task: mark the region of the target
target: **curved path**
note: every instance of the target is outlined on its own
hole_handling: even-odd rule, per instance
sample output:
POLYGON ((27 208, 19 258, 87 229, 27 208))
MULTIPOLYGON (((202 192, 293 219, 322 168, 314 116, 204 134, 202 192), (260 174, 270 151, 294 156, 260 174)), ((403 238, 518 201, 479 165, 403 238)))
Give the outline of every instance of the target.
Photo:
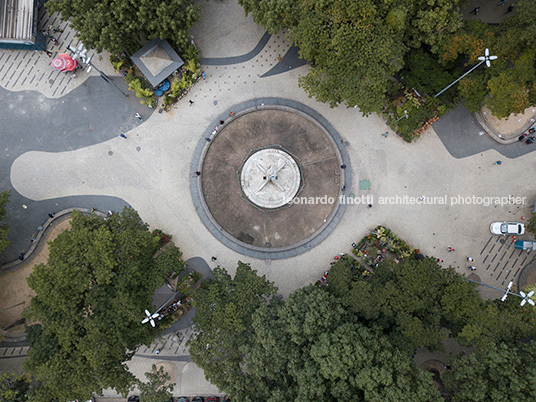
MULTIPOLYGON (((395 136, 381 137, 386 128, 383 120, 375 115, 366 118, 353 108, 330 108, 307 97, 297 83, 298 76, 307 73, 309 66, 287 69, 285 74, 275 74, 291 48, 283 34, 271 35, 264 46, 251 53, 265 33, 253 26, 250 20, 236 13, 238 5, 234 1, 230 13, 228 1, 214 6, 218 11, 199 25, 195 34, 204 55, 213 58, 236 54, 237 43, 241 54, 249 54, 248 60, 227 65, 205 64, 206 79, 195 85, 186 98, 194 102, 190 107, 186 101, 177 103, 169 113, 153 114, 148 121, 134 128, 132 108, 124 117, 120 111, 125 100, 106 105, 121 120, 132 123, 127 141, 117 137, 121 129, 116 125, 92 142, 84 142, 79 146, 51 149, 46 147, 49 141, 36 131, 37 147, 23 149, 9 160, 10 182, 21 197, 10 204, 13 219, 23 221, 23 214, 42 203, 50 202, 40 213, 40 218, 19 231, 29 240, 32 230, 43 222, 52 206, 68 197, 81 197, 99 210, 118 209, 92 203, 110 196, 132 205, 149 224, 171 233, 187 258, 199 256, 208 261, 212 255, 232 273, 237 260, 252 263, 253 267, 275 282, 283 295, 318 278, 337 252, 344 250, 378 224, 384 224, 428 254, 441 256, 447 264, 463 267, 464 255, 473 255, 489 238, 487 222, 495 220, 517 220, 521 214, 526 215, 532 200, 536 179, 530 176, 519 179, 519 172, 530 164, 530 155, 521 155, 498 166, 493 165, 500 156, 495 149, 475 148, 472 154, 463 154, 470 145, 457 146, 445 143, 447 118, 436 124, 439 137, 431 129, 414 144, 406 144, 395 136), (270 98, 295 102, 324 117, 340 136, 339 146, 346 150, 349 162, 347 188, 353 188, 358 200, 365 196, 374 196, 373 208, 366 208, 366 201, 347 206, 344 215, 328 237, 306 252, 294 257, 279 260, 274 265, 268 257, 260 259, 238 253, 224 245, 205 228, 197 212, 201 205, 190 194, 197 150, 220 119, 227 120, 232 108, 270 98), (403 196, 455 197, 460 196, 504 196, 509 194, 527 198, 523 203, 500 206, 438 204, 416 205, 395 198, 403 196), (445 256, 443 251, 446 246, 454 246, 457 252, 445 256), (244 21, 253 34, 241 28, 236 32, 228 27, 241 27, 244 21), (370 190, 360 189, 361 180, 370 181, 370 190), (36 203, 25 210, 20 206, 28 199, 36 203)), ((89 79, 85 102, 106 102, 104 96, 92 96, 89 79)), ((99 119, 96 115, 88 116, 73 125, 88 127, 88 119, 99 119)), ((73 116, 60 113, 61 118, 68 122, 73 116)))
MULTIPOLYGON (((72 207, 93 207, 103 210, 111 209, 116 211, 122 209, 127 203, 114 197, 90 196, 80 196, 56 198, 38 201, 23 196, 15 190, 11 182, 10 171, 13 162, 20 156, 30 151, 64 152, 89 146, 106 141, 132 129, 141 123, 133 116, 137 111, 148 117, 148 109, 141 106, 138 99, 133 96, 125 98, 115 89, 99 77, 89 77, 84 83, 60 99, 50 99, 34 91, 10 92, 0 87, 0 104, 2 109, 10 112, 3 114, 0 135, 4 153, 0 161, 0 191, 11 190, 10 201, 7 206, 7 222, 11 228, 9 239, 11 244, 0 256, 0 264, 16 259, 19 252, 25 252, 30 246, 30 240, 36 229, 46 221, 48 213, 72 207)), ((121 79, 116 78, 117 84, 124 86, 121 79)))

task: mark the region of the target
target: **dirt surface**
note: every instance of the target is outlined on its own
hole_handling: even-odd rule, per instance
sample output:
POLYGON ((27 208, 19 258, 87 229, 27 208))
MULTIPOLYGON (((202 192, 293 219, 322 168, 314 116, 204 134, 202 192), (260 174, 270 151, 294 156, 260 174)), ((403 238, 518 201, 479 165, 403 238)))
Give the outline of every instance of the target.
MULTIPOLYGON (((0 274, 0 327, 3 328, 19 320, 23 311, 29 304, 31 299, 35 294, 32 289, 28 286, 26 279, 32 272, 35 265, 48 262, 49 249, 48 242, 52 241, 62 232, 66 229, 70 228, 70 219, 64 219, 49 229, 44 237, 39 240, 43 243, 29 259, 14 270, 0 274)), ((19 325, 6 331, 7 334, 16 334, 24 331, 24 325, 19 325)))
POLYGON ((249 113, 234 120, 222 129, 212 141, 203 161, 202 184, 204 198, 212 216, 225 231, 235 238, 249 245, 266 248, 283 248, 296 244, 314 234, 328 219, 337 203, 321 202, 310 205, 295 205, 265 212, 247 202, 241 192, 238 173, 244 160, 249 156, 252 150, 268 147, 281 147, 299 160, 304 186, 298 196, 326 200, 330 198, 336 201, 341 189, 340 184, 341 169, 337 151, 322 128, 316 123, 296 113, 280 110, 263 110, 249 113))

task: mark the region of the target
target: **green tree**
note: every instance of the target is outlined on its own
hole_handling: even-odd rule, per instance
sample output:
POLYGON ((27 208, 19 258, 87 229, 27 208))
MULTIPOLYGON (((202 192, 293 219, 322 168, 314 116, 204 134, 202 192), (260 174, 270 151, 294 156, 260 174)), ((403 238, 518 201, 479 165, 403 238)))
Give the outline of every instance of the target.
POLYGON ((138 387, 140 391, 140 400, 144 402, 169 402, 172 396, 172 391, 175 385, 174 383, 169 383, 170 377, 168 373, 164 371, 164 367, 161 365, 158 369, 154 363, 152 366, 151 372, 146 372, 145 375, 148 381, 147 383, 138 380, 138 387))
POLYGON ((69 20, 72 27, 76 30, 81 41, 87 46, 91 46, 99 51, 106 49, 112 53, 119 54, 125 50, 132 52, 137 50, 141 41, 157 38, 167 39, 173 42, 180 48, 186 48, 189 37, 187 32, 199 17, 200 13, 199 7, 194 5, 193 0, 165 0, 161 1, 143 0, 136 1, 122 0, 81 0, 77 1, 65 0, 51 0, 46 3, 47 10, 51 13, 59 12, 63 20, 69 20))
POLYGON ((148 230, 135 211, 125 208, 121 214, 115 214, 107 220, 74 212, 72 216, 71 229, 60 234, 50 245, 50 253, 47 264, 38 265, 28 279, 28 284, 36 293, 25 316, 40 323, 28 328, 27 338, 30 345, 29 358, 25 363, 26 371, 42 382, 41 396, 55 397, 61 400, 86 399, 95 392, 99 393, 104 388, 111 387, 123 394, 127 393, 134 379, 124 362, 130 359, 139 345, 150 343, 155 331, 149 326, 140 324, 144 309, 150 306, 154 290, 162 284, 164 275, 169 274, 155 266, 153 256, 157 249, 157 240, 148 230))
POLYGON ((286 302, 276 301, 268 305, 261 306, 253 315, 254 336, 241 348, 244 352, 243 364, 245 376, 251 378, 240 390, 240 398, 244 400, 265 400, 269 401, 292 400, 440 400, 439 394, 433 385, 429 374, 417 368, 407 354, 403 353, 378 333, 356 322, 336 298, 323 290, 312 285, 292 293, 286 302))
POLYGON ((466 401, 527 401, 536 399, 536 383, 533 376, 536 371, 536 341, 519 346, 503 343, 491 346, 487 349, 481 349, 467 356, 462 354, 450 360, 452 370, 444 374, 444 384, 450 391, 454 399, 466 401))
POLYGON ((423 2, 404 0, 395 4, 388 0, 329 0, 325 1, 305 0, 294 2, 287 0, 239 0, 246 13, 253 13, 254 20, 262 24, 273 34, 282 28, 288 28, 288 38, 300 48, 300 55, 314 66, 308 74, 300 79, 300 84, 310 96, 334 106, 344 102, 348 106, 357 105, 364 114, 381 111, 387 96, 392 90, 392 76, 403 68, 405 54, 409 48, 418 48, 425 44, 435 49, 442 38, 452 33, 461 26, 461 17, 458 11, 459 1, 442 0, 423 2))
POLYGON ((466 100, 466 104, 472 112, 478 110, 483 104, 491 110, 494 116, 501 118, 506 117, 513 113, 519 113, 531 105, 536 104, 536 71, 534 66, 536 39, 536 5, 534 1, 522 0, 516 3, 516 12, 497 27, 474 20, 466 22, 463 28, 442 40, 439 53, 442 62, 451 62, 457 60, 459 65, 463 61, 467 67, 478 62, 477 57, 484 53, 485 48, 489 48, 492 53, 499 58, 491 63, 491 68, 481 68, 462 80, 459 87, 460 93, 466 100))
POLYGON ((406 65, 402 72, 404 82, 408 87, 417 89, 422 94, 435 94, 452 82, 455 78, 439 64, 438 60, 428 53, 420 49, 416 49, 409 52, 406 57, 406 65))
POLYGON ((10 372, 0 373, 0 401, 4 402, 23 402, 31 400, 31 380, 25 375, 20 373, 10 372))
MULTIPOLYGON (((0 253, 7 248, 9 244, 8 235, 9 237, 9 229, 10 231, 9 225, 5 224, 0 224, 0 253)), ((7 212, 6 211, 6 206, 8 202, 10 194, 9 190, 0 193, 0 222, 4 221, 6 217, 7 212)))
POLYGON ((197 310, 193 320, 195 334, 189 341, 190 347, 189 351, 193 362, 203 368, 206 378, 221 389, 230 390, 237 392, 241 388, 242 370, 241 365, 242 361, 239 350, 240 345, 245 344, 252 331, 252 314, 260 306, 266 303, 267 298, 275 294, 276 289, 272 283, 266 280, 265 276, 260 277, 248 265, 239 261, 235 277, 231 277, 224 268, 214 268, 214 280, 205 281, 193 296, 197 310))
POLYGON ((185 264, 182 258, 182 253, 179 248, 172 244, 168 243, 162 252, 155 260, 158 271, 167 272, 172 272, 171 276, 174 278, 178 277, 185 269, 185 264))
POLYGON ((527 224, 527 231, 528 231, 534 235, 536 235, 536 213, 534 212, 532 212, 527 224))

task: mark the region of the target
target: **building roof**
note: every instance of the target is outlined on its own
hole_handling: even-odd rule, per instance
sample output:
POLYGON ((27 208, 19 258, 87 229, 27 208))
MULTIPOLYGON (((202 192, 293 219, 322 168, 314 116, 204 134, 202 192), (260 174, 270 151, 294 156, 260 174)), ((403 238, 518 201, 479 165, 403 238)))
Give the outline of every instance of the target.
POLYGON ((181 67, 184 63, 180 57, 171 47, 167 41, 159 39, 154 39, 148 43, 132 56, 131 59, 149 81, 153 87, 157 86, 176 70, 181 67))
POLYGON ((13 42, 30 42, 34 41, 35 30, 37 13, 36 0, 0 0, 0 41, 13 42))

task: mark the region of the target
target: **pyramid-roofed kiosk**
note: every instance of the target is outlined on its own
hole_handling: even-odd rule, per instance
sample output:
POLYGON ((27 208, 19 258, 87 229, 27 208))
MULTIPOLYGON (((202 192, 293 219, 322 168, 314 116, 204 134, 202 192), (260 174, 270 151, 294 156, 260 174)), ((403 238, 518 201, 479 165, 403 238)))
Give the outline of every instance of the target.
POLYGON ((166 40, 159 39, 155 39, 149 42, 131 57, 132 61, 140 70, 148 80, 153 87, 156 87, 170 75, 183 65, 183 61, 166 40))

